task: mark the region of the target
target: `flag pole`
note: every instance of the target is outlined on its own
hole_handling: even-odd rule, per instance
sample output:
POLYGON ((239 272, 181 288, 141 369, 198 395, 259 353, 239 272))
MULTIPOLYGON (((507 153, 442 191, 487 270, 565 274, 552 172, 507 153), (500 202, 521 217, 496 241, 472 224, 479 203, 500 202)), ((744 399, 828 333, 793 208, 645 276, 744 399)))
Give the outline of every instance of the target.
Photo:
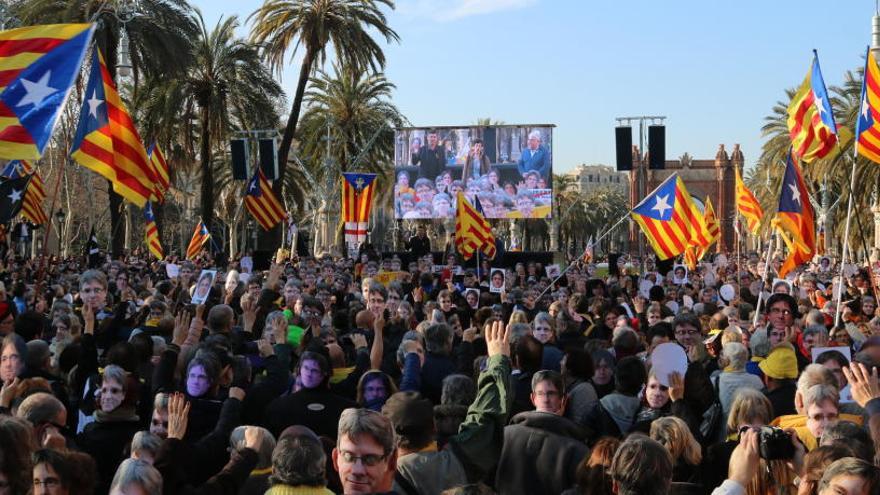
POLYGON ((623 216, 614 224, 591 243, 589 243, 581 255, 581 256, 570 262, 566 268, 560 272, 560 274, 552 280, 550 284, 539 294, 536 300, 540 300, 543 295, 554 286, 556 282, 564 276, 579 259, 582 259, 584 254, 595 246, 611 232, 622 223, 629 218, 629 212, 623 216))
POLYGON ((760 315, 762 302, 763 302, 763 296, 766 282, 770 275, 771 265, 770 266, 771 255, 774 248, 776 234, 778 235, 775 231, 771 229, 770 235, 768 242, 767 255, 765 261, 765 272, 761 280, 761 285, 755 310, 755 314, 753 320, 753 326, 757 326, 758 319, 760 315))

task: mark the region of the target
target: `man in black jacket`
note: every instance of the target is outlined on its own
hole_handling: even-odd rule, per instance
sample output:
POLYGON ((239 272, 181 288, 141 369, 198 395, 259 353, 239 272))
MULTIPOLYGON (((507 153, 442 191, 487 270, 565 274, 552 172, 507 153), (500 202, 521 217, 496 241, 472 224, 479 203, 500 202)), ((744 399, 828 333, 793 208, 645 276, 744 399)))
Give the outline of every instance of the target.
POLYGON ((426 227, 420 224, 417 228, 417 232, 415 236, 412 236, 406 244, 408 250, 413 255, 413 259, 422 257, 431 253, 430 239, 427 236, 426 227))

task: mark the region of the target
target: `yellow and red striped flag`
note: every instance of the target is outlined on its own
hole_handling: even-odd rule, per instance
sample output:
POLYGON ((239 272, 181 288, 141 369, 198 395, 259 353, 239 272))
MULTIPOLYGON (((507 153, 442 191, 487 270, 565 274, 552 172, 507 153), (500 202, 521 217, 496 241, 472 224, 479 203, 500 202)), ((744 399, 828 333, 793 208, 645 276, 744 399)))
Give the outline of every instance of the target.
POLYGON ((209 240, 210 234, 204 223, 201 220, 197 225, 187 249, 186 256, 187 259, 192 259, 196 257, 201 250, 203 245, 209 240))
POLYGON ((245 198, 245 204, 246 208, 257 221, 264 230, 268 230, 274 227, 279 222, 286 217, 284 210, 280 203, 272 191, 271 187, 261 169, 258 166, 256 172, 249 182, 245 198))
POLYGON ((708 247, 709 243, 710 236, 702 214, 691 198, 682 179, 674 172, 633 209, 631 214, 644 233, 661 261, 683 254, 689 245, 708 247))
POLYGON ((29 175, 32 175, 32 179, 28 183, 24 196, 20 212, 23 217, 33 224, 43 225, 48 223, 48 217, 43 208, 43 201, 46 197, 44 182, 39 174, 27 161, 21 160, 15 160, 9 162, 0 173, 0 177, 8 179, 15 179, 29 175))
POLYGON ((95 24, 55 24, 24 27, 0 32, 0 159, 38 159, 51 138, 57 118, 78 75, 94 31, 95 24))
POLYGON ((868 48, 866 56, 866 62, 861 93, 861 100, 855 133, 857 153, 876 163, 880 163, 880 70, 872 51, 868 48))
POLYGON ((783 179, 777 214, 774 222, 787 246, 789 251, 789 255, 784 262, 779 271, 779 276, 784 278, 787 273, 799 265, 807 262, 812 259, 816 251, 816 238, 813 207, 810 203, 808 192, 799 167, 792 157, 793 153, 790 153, 783 179))
POLYGON ((164 253, 161 244, 158 232, 158 229, 152 209, 151 202, 148 201, 144 206, 145 226, 145 241, 151 254, 160 260, 164 259, 164 253))
POLYGON ((133 122, 120 97, 99 50, 95 48, 89 81, 85 90, 83 106, 71 156, 77 162, 110 180, 115 191, 141 208, 155 193, 155 175, 143 144, 133 122))
POLYGON ((763 211, 759 202, 755 196, 745 185, 738 168, 735 171, 736 183, 735 188, 736 206, 737 210, 746 220, 747 228, 753 235, 757 235, 763 215, 763 211))
POLYGON ((475 197, 476 205, 472 205, 467 199, 463 192, 458 192, 457 204, 455 242, 456 248, 466 261, 478 250, 482 252, 490 259, 494 259, 496 252, 495 239, 490 226, 483 214, 480 207, 479 198, 475 197))
POLYGON ((153 168, 155 179, 155 199, 160 203, 164 203, 165 193, 170 189, 170 177, 168 164, 163 154, 154 140, 147 150, 147 155, 153 168))
POLYGON ((794 153, 803 161, 809 163, 815 159, 824 157, 830 153, 837 142, 837 130, 831 105, 822 76, 817 55, 814 49, 814 55, 811 68, 797 92, 791 100, 787 110, 788 115, 787 124, 790 134, 794 153))
POLYGON ((356 248, 366 239, 368 222, 373 199, 376 174, 366 173, 342 173, 342 219, 344 226, 345 242, 351 248, 356 248))

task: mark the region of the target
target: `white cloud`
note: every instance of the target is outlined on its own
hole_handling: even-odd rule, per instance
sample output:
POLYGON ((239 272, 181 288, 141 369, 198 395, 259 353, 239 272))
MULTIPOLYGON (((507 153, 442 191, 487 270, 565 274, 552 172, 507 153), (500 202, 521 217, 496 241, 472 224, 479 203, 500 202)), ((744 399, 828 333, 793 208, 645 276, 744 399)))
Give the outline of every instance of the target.
POLYGON ((445 22, 452 21, 468 17, 519 9, 535 4, 539 0, 407 0, 398 2, 397 8, 400 13, 409 17, 422 18, 428 18, 438 21, 445 22))

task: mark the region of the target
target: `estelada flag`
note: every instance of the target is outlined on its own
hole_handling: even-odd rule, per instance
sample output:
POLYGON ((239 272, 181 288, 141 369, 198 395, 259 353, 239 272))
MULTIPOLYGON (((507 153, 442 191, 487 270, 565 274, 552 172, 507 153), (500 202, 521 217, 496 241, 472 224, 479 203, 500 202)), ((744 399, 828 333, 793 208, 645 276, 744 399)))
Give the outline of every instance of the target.
POLYGON ((209 240, 210 234, 204 223, 200 221, 195 228, 194 233, 187 248, 186 257, 188 259, 192 259, 196 257, 201 250, 203 245, 209 240))
POLYGON ((59 114, 79 72, 94 31, 94 24, 53 24, 19 28, 0 32, 0 159, 39 159, 50 139, 59 114))
POLYGON ((811 68, 797 92, 792 98, 787 110, 788 115, 787 124, 790 134, 793 151, 803 161, 809 163, 815 159, 824 157, 830 153, 837 142, 837 130, 831 105, 821 72, 817 54, 815 49, 811 68))
POLYGON ((152 209, 151 202, 148 201, 145 205, 144 209, 145 223, 145 241, 151 254, 160 260, 164 259, 164 253, 161 244, 158 232, 158 229, 152 209))
POLYGON ((101 54, 96 47, 94 52, 89 80, 85 90, 83 105, 71 155, 74 160, 110 180, 115 191, 129 201, 142 208, 148 199, 155 196, 155 175, 143 144, 134 124, 119 95, 101 54))
POLYGON ((261 169, 257 167, 256 171, 249 182, 245 198, 245 204, 246 208, 257 221, 264 230, 269 230, 279 223, 286 215, 283 208, 273 192, 271 187, 261 169))
POLYGON ((782 183, 777 214, 774 223, 780 231, 789 251, 789 255, 784 262, 779 271, 779 277, 784 277, 790 271, 799 265, 807 262, 812 259, 816 251, 816 236, 813 210, 809 200, 809 196, 798 165, 792 158, 791 152, 788 159, 782 183))
POLYGON ((641 228, 660 260, 665 260, 682 254, 689 245, 708 246, 710 236, 707 230, 702 214, 691 198, 682 179, 674 172, 632 210, 631 215, 641 228))

